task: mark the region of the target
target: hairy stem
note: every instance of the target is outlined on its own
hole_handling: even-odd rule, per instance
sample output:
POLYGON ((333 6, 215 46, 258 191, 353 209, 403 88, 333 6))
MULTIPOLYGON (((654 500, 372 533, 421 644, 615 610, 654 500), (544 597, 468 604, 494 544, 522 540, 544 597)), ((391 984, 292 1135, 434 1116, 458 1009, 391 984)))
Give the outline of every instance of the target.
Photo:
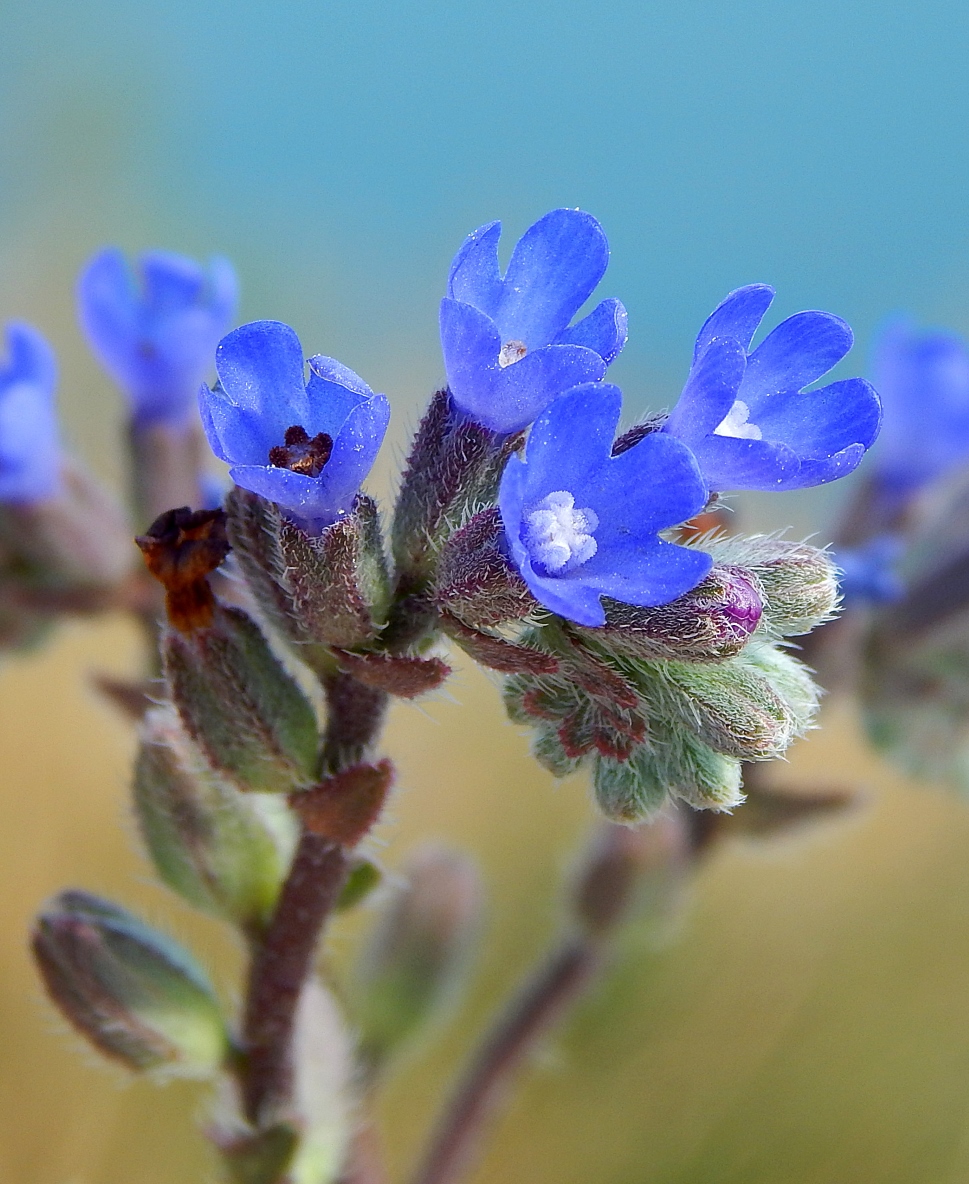
POLYGON ((519 1066, 541 1037, 585 989, 601 962, 602 943, 589 937, 575 936, 566 939, 510 1002, 459 1085, 432 1138, 430 1150, 414 1179, 414 1184, 454 1184, 469 1167, 486 1127, 519 1066))
MULTIPOLYGON (((246 1116, 256 1126, 272 1119, 274 1111, 288 1100, 291 1082, 291 1048, 296 1011, 303 986, 311 973, 319 937, 337 901, 348 871, 348 856, 343 847, 304 828, 292 864, 267 931, 253 954, 244 1010, 243 1029, 244 1065, 241 1085, 246 1116)), ((326 680, 324 688, 329 712, 320 762, 321 773, 335 773, 361 760, 379 733, 385 713, 386 696, 340 673, 326 680)))
POLYGON ((243 1023, 243 1041, 246 1054, 243 1094, 246 1117, 257 1127, 270 1116, 271 1110, 288 1097, 291 1076, 290 1049, 299 996, 312 968, 316 946, 324 924, 338 898, 349 866, 343 848, 304 829, 288 876, 281 893, 274 916, 252 962, 243 1023))

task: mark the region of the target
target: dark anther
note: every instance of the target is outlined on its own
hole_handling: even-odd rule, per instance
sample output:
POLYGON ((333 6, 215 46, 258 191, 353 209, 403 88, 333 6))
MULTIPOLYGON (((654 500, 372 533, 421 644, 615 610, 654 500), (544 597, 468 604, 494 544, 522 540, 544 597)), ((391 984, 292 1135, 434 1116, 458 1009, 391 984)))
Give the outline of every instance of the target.
POLYGON ((327 433, 322 432, 310 438, 304 428, 295 424, 287 429, 284 437, 285 445, 275 446, 269 451, 269 461, 271 465, 285 468, 310 477, 317 477, 328 461, 332 452, 333 440, 327 433))

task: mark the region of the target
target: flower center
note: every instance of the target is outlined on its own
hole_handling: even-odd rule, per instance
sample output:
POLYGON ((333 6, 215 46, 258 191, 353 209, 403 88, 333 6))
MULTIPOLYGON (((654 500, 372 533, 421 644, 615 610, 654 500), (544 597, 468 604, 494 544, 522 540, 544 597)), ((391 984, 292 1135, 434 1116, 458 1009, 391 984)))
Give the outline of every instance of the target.
POLYGON ((333 446, 333 440, 328 434, 322 432, 310 438, 304 428, 298 425, 294 425, 285 430, 284 445, 271 447, 269 454, 269 462, 272 466, 286 468, 298 473, 314 478, 320 474, 330 457, 333 446))
POLYGON ((596 554, 597 544, 593 534, 600 523, 596 514, 591 508, 576 509, 573 495, 566 491, 556 491, 547 495, 524 519, 523 541, 534 563, 549 574, 562 575, 585 563, 596 554))
POLYGON ((498 358, 499 366, 504 368, 520 360, 527 354, 527 346, 523 342, 516 340, 510 340, 502 345, 498 358))
POLYGON ((727 437, 746 439, 759 440, 763 438, 761 429, 757 425, 748 422, 750 410, 747 404, 738 399, 734 403, 722 421, 714 430, 714 434, 727 437))

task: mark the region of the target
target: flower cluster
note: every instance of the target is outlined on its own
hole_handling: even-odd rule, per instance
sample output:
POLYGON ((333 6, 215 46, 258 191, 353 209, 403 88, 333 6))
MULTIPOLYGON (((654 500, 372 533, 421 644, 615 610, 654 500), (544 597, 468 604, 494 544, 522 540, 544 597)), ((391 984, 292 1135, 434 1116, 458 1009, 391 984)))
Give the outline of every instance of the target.
POLYGON ((853 470, 879 431, 880 403, 869 383, 858 377, 812 388, 847 352, 853 339, 844 321, 822 311, 796 314, 750 347, 774 292, 759 284, 733 292, 703 324, 683 395, 671 414, 618 435, 623 395, 604 375, 626 341, 626 311, 608 298, 572 324, 606 270, 609 246, 597 221, 579 210, 555 210, 525 231, 503 276, 498 261, 498 222, 469 234, 452 265, 441 309, 441 336, 448 386, 436 396, 418 432, 401 486, 393 530, 394 566, 386 558, 372 501, 359 491, 388 427, 388 402, 332 358, 305 356, 288 326, 263 320, 225 336, 216 353, 218 386, 201 388, 200 410, 210 443, 238 486, 229 500, 228 537, 268 620, 318 674, 336 667, 382 692, 410 696, 436 686, 448 670, 428 649, 443 632, 479 662, 508 674, 508 708, 538 729, 536 753, 557 774, 593 760, 600 802, 613 817, 638 817, 672 792, 700 805, 727 808, 740 800, 740 760, 776 757, 811 718, 816 698, 805 673, 774 645, 779 638, 808 630, 832 611, 836 594, 832 565, 821 553, 778 542, 724 558, 715 546, 677 533, 722 489, 791 489, 830 481, 853 470))
MULTIPOLYGON (((426 1021, 460 970, 479 901, 473 868, 443 852, 424 854, 392 897, 347 993, 350 1025, 313 969, 316 941, 331 911, 353 906, 382 878, 364 846, 393 788, 394 765, 375 750, 389 701, 431 692, 448 678, 447 644, 501 676, 508 715, 532 730, 534 757, 556 777, 587 769, 601 813, 623 824, 652 818, 671 798, 723 814, 742 802, 742 763, 775 759, 812 723, 819 695, 808 671, 784 646, 831 616, 839 599, 835 569, 826 552, 774 536, 747 538, 703 533, 703 513, 724 489, 796 489, 853 471, 879 431, 880 401, 862 378, 814 386, 851 347, 848 326, 826 312, 800 312, 751 345, 774 293, 760 284, 732 292, 703 325, 682 397, 671 413, 621 430, 622 392, 605 378, 626 340, 626 310, 609 297, 581 316, 609 262, 605 234, 586 212, 553 210, 525 232, 501 274, 496 222, 471 233, 453 261, 439 317, 447 384, 432 397, 409 452, 387 536, 376 501, 362 489, 388 430, 389 401, 336 359, 305 352, 290 326, 264 319, 229 330, 236 294, 231 269, 156 252, 141 256, 137 283, 117 250, 104 251, 87 266, 79 284, 80 318, 96 353, 128 397, 136 510, 147 524, 136 540, 150 575, 129 578, 130 606, 156 634, 159 679, 115 694, 141 721, 133 805, 145 848, 163 882, 193 905, 236 927, 251 950, 245 1002, 233 1024, 192 955, 120 907, 85 892, 63 892, 40 914, 33 952, 51 998, 96 1048, 139 1073, 218 1080, 221 1105, 212 1133, 233 1180, 316 1184, 345 1178, 355 1097, 426 1021), (192 449, 203 434, 234 482, 221 506, 198 506, 200 459, 192 449)), ((0 526, 17 517, 23 538, 37 533, 37 508, 59 501, 64 471, 52 409, 53 361, 33 330, 10 328, 10 363, 0 374, 0 526)), ((652 839, 614 826, 582 867, 570 896, 565 966, 591 968, 630 903, 652 839)), ((664 819, 679 834, 659 861, 672 875, 687 847, 686 814, 664 819)), ((100 534, 108 516, 86 513, 100 534)))

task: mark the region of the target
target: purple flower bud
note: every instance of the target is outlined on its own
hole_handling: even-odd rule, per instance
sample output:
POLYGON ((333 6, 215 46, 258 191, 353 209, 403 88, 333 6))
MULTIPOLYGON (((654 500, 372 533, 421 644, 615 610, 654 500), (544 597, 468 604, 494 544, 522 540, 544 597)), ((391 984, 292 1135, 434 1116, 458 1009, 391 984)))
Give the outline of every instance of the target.
POLYGON ((653 608, 643 608, 615 602, 608 603, 606 609, 607 625, 593 636, 612 650, 648 660, 671 659, 695 662, 720 661, 738 654, 758 627, 763 613, 763 601, 758 581, 754 575, 740 567, 716 566, 698 586, 670 603, 653 608))

